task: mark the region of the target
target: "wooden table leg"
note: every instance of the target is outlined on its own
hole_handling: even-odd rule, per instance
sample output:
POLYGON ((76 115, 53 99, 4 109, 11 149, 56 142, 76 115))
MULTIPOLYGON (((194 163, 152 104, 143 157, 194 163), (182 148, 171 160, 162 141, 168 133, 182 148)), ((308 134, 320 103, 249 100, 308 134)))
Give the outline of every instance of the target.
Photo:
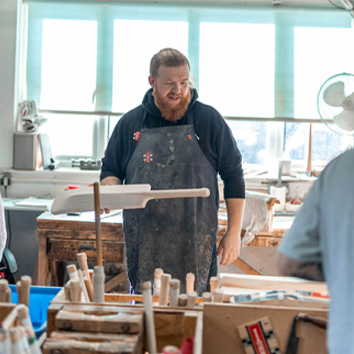
POLYGON ((49 268, 47 250, 47 237, 46 237, 40 232, 38 232, 38 239, 39 243, 38 246, 39 248, 38 253, 38 257, 36 270, 35 277, 33 284, 42 286, 46 286, 48 285, 49 277, 49 268))

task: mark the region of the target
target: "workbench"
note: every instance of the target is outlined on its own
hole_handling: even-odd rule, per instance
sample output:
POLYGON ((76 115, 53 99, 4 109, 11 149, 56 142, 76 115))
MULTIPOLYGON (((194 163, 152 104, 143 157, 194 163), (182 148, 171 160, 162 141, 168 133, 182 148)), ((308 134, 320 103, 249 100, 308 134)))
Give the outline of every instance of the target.
MULTIPOLYGON (((55 266, 60 262, 73 262, 77 261, 77 254, 84 252, 87 254, 88 262, 92 262, 96 263, 96 244, 95 219, 94 212, 85 212, 74 215, 69 215, 65 214, 55 215, 49 212, 45 212, 40 215, 36 219, 38 226, 37 232, 39 245, 38 250, 38 257, 35 281, 35 285, 49 286, 47 285, 62 286, 62 279, 58 279, 57 267, 55 266)), ((120 211, 113 211, 109 214, 101 214, 101 221, 102 248, 103 256, 103 263, 117 263, 121 265, 125 268, 124 243, 122 225, 122 215, 120 211)), ((111 280, 111 287, 118 284, 118 282, 127 279, 126 272, 124 271, 111 280)), ((109 284, 106 283, 105 290, 109 291, 109 284)))
MULTIPOLYGON (((96 241, 94 212, 87 212, 76 215, 69 215, 65 214, 55 215, 49 212, 44 212, 37 217, 38 251, 38 257, 34 284, 44 286, 62 286, 63 281, 57 271, 57 265, 63 262, 75 262, 77 258, 77 253, 86 252, 89 262, 96 262, 96 241)), ((255 275, 274 275, 274 267, 269 271, 263 269, 275 262, 270 261, 276 256, 276 248, 288 228, 287 224, 283 225, 278 222, 274 222, 275 229, 271 232, 262 232, 256 235, 255 239, 246 248, 242 248, 240 258, 235 261, 234 265, 246 274, 255 275), (261 266, 253 265, 251 259, 256 259, 261 266)), ((113 212, 101 215, 101 225, 103 256, 103 263, 111 262, 120 264, 125 269, 124 242, 122 226, 122 213, 113 212)), ((105 284, 105 292, 127 279, 125 270, 105 284)), ((226 229, 226 223, 220 221, 218 236, 220 240, 226 229)))

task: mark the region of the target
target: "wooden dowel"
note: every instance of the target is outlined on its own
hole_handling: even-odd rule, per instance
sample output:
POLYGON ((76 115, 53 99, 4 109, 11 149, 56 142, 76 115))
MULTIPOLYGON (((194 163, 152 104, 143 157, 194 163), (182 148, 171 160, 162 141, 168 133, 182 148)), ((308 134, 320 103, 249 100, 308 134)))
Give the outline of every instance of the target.
POLYGON ((187 293, 187 307, 194 307, 196 302, 197 297, 197 293, 195 291, 191 291, 187 293))
POLYGON ((95 217, 96 237, 97 260, 97 266, 101 266, 103 265, 102 258, 102 238, 101 234, 100 213, 100 202, 99 187, 99 183, 95 181, 94 186, 94 197, 95 217))
POLYGON ((8 286, 6 293, 6 301, 7 303, 11 303, 12 302, 11 299, 11 295, 12 293, 10 288, 8 286))
POLYGON ((32 322, 30 318, 28 309, 24 304, 20 304, 18 305, 17 306, 17 315, 20 320, 22 325, 25 327, 32 327, 32 322))
POLYGON ((21 282, 20 280, 16 282, 16 288, 18 300, 17 303, 20 304, 21 302, 21 282))
POLYGON ((70 280, 79 279, 78 276, 77 269, 75 265, 76 264, 70 264, 69 266, 68 264, 66 268, 70 279, 70 280))
POLYGON ((71 297, 70 292, 71 294, 70 287, 70 282, 67 282, 64 286, 64 292, 66 300, 71 301, 71 297))
POLYGON ((77 262, 78 260, 79 267, 85 275, 89 273, 89 270, 87 261, 87 257, 86 253, 82 252, 84 253, 78 253, 77 256, 77 262))
POLYGON ((178 300, 180 289, 180 281, 177 279, 171 279, 170 282, 170 306, 175 307, 179 306, 178 305, 178 300))
POLYGON ((180 294, 178 298, 178 306, 183 307, 185 307, 187 304, 187 295, 185 294, 180 294))
POLYGON ((93 279, 94 283, 93 290, 93 298, 94 302, 104 302, 104 284, 105 280, 104 267, 102 266, 95 266, 94 269, 93 279))
POLYGON ((161 268, 156 268, 154 272, 154 277, 153 294, 155 296, 160 296, 161 282, 161 277, 163 273, 163 269, 161 268))
POLYGON ((92 302, 94 298, 93 292, 93 288, 90 278, 86 276, 84 276, 84 282, 87 292, 88 296, 90 301, 92 302))
POLYGON ((164 306, 167 305, 168 301, 169 287, 171 276, 170 274, 162 274, 161 279, 161 287, 159 300, 159 304, 160 306, 164 306))
POLYGON ((31 277, 26 275, 25 275, 21 277, 21 285, 20 289, 21 295, 20 294, 21 302, 21 303, 29 307, 29 302, 30 288, 32 281, 31 277))
POLYGON ((5 279, 0 279, 0 301, 1 303, 5 303, 7 297, 6 297, 8 286, 8 281, 5 279))
POLYGON ((87 290, 84 280, 83 272, 80 269, 77 273, 78 279, 79 279, 82 292, 82 297, 81 301, 84 302, 90 302, 90 301, 87 290))
POLYGON ((74 280, 70 280, 70 295, 71 301, 78 302, 82 301, 81 300, 81 287, 79 279, 72 279, 74 280))
POLYGON ((89 267, 88 269, 87 257, 86 253, 78 253, 77 256, 79 267, 83 274, 85 286, 86 286, 87 291, 90 301, 93 301, 93 283, 91 277, 89 267))
POLYGON ((156 338, 154 320, 152 300, 151 291, 151 281, 141 283, 141 288, 143 295, 143 299, 145 319, 146 323, 147 335, 148 350, 149 354, 157 354, 156 338))
POLYGON ((208 302, 212 302, 213 298, 213 294, 212 296, 211 292, 204 292, 202 295, 203 303, 208 302))
POLYGON ((223 298, 224 292, 222 289, 218 288, 216 290, 215 288, 214 295, 214 302, 221 303, 219 302, 223 302, 223 298))
POLYGON ((187 273, 186 278, 186 290, 187 294, 192 291, 194 291, 194 289, 195 275, 192 273, 187 273))
POLYGON ((215 289, 218 287, 218 277, 211 277, 210 280, 210 290, 211 294, 214 294, 215 289))

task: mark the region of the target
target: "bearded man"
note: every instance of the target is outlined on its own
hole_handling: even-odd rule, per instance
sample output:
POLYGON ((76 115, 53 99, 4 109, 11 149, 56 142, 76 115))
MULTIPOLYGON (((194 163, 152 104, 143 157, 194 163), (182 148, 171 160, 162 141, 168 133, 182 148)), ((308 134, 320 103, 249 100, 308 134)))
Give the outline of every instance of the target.
POLYGON ((125 243, 128 275, 133 291, 139 294, 141 282, 154 280, 154 269, 159 268, 181 281, 181 292, 185 292, 186 273, 193 273, 195 277, 195 289, 199 295, 208 290, 210 277, 217 275, 217 255, 222 255, 220 265, 232 264, 240 254, 240 239, 245 193, 242 165, 242 158, 231 132, 223 118, 215 109, 198 101, 197 91, 190 84, 190 61, 176 49, 165 48, 151 58, 149 82, 152 88, 145 94, 142 104, 124 115, 117 124, 108 144, 102 163, 100 179, 102 185, 150 183, 152 189, 210 188, 209 198, 186 198, 154 200, 149 202, 144 209, 123 210, 123 227, 125 243), (228 215, 228 227, 217 249, 218 211, 219 206, 218 173, 224 183, 224 194, 228 215))

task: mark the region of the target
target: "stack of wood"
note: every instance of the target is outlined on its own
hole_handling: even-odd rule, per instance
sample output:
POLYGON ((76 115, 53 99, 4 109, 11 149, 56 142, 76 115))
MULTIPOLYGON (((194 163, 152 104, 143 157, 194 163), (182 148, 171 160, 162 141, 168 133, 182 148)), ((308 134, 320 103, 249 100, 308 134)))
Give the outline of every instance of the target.
POLYGON ((59 311, 55 317, 55 330, 45 342, 43 346, 43 353, 58 353, 62 352, 69 353, 87 352, 104 353, 141 353, 143 344, 143 309, 124 308, 116 306, 87 305, 83 304, 81 305, 66 305, 59 311))

